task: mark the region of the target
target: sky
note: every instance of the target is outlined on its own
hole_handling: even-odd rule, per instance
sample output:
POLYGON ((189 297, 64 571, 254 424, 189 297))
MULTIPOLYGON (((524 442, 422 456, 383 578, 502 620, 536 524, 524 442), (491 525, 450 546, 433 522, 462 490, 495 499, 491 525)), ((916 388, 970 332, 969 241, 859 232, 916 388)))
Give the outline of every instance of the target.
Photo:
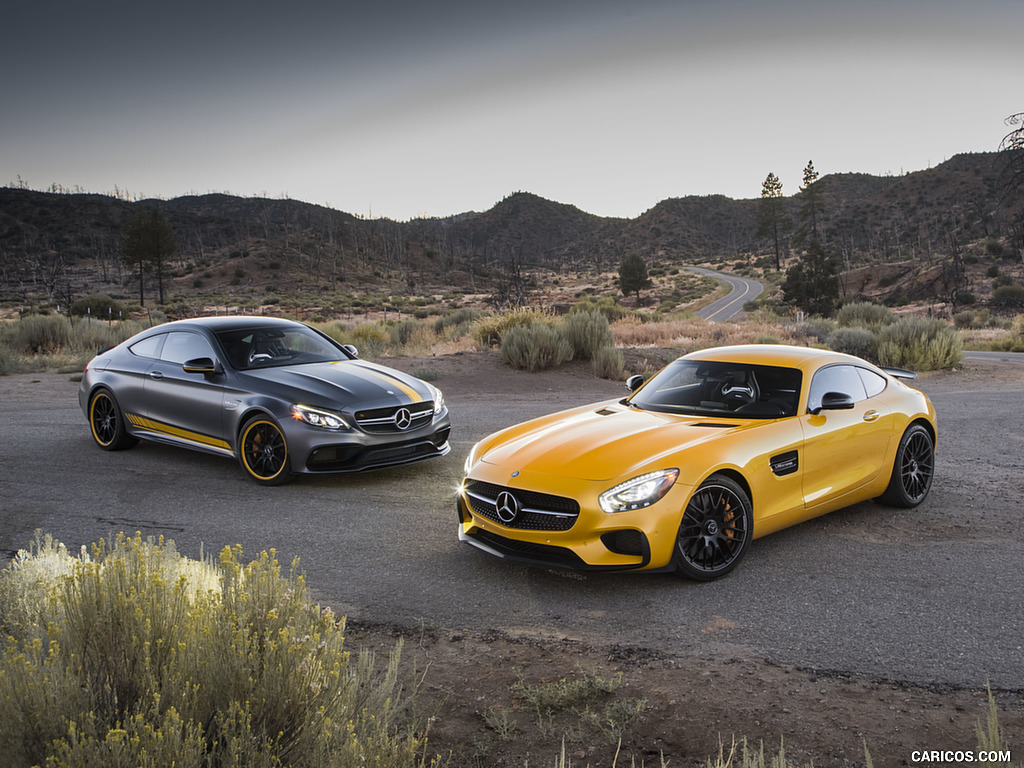
POLYGON ((797 193, 808 160, 821 175, 850 172, 888 175, 930 168, 961 152, 994 152, 1008 129, 1004 118, 1024 110, 1024 72, 1020 40, 1024 25, 1023 0, 538 0, 409 2, 329 0, 179 0, 156 3, 149 0, 14 0, 5 11, 0 37, 0 185, 118 194, 136 199, 216 192, 301 200, 372 218, 406 219, 487 210, 512 192, 528 192, 602 216, 634 218, 666 198, 720 194, 737 199, 756 198, 769 171, 780 178, 785 196, 797 193))

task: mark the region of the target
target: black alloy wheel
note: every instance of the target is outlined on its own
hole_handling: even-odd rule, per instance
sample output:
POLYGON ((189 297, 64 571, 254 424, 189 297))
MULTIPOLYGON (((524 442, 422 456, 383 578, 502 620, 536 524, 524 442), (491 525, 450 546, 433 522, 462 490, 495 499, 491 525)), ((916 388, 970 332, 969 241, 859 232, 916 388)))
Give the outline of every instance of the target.
POLYGON ((122 450, 133 446, 139 441, 127 433, 123 415, 112 393, 105 389, 98 389, 91 397, 89 403, 89 419, 92 435, 99 448, 110 451, 122 450))
POLYGON ((753 522, 751 502, 745 491, 733 480, 723 475, 713 475, 694 492, 682 517, 676 541, 675 562, 677 573, 696 580, 707 581, 721 577, 735 568, 748 549, 752 536, 753 522))
POLYGON ((920 424, 913 424, 906 431, 900 441, 888 487, 880 498, 883 503, 894 507, 911 508, 920 504, 928 495, 934 474, 934 444, 930 432, 920 424))
POLYGON ((262 485, 277 485, 287 482, 291 477, 290 466, 286 440, 279 426, 268 417, 258 416, 247 422, 241 431, 239 458, 242 467, 253 480, 262 485))

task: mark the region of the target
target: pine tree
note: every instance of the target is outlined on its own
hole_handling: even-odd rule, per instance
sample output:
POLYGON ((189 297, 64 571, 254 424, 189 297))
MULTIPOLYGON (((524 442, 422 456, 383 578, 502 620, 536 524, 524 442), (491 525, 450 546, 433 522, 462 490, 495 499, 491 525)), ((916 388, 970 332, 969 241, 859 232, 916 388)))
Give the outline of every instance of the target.
POLYGON ((624 295, 635 293, 639 303, 640 291, 652 286, 652 282, 649 277, 646 263, 640 254, 634 253, 626 257, 620 265, 619 276, 619 285, 624 295))
POLYGON ((820 225, 820 219, 824 216, 825 210, 822 192, 822 183, 818 181, 818 172, 814 169, 813 162, 809 161, 803 172, 803 182, 798 197, 799 201, 798 218, 799 223, 792 240, 793 246, 800 246, 809 240, 816 239, 824 244, 824 239, 820 225))
POLYGON ((782 240, 785 232, 792 228, 792 222, 786 211, 785 201, 782 195, 782 183, 771 171, 763 183, 757 218, 757 229, 754 237, 761 239, 771 239, 774 245, 775 261, 775 267, 777 271, 781 271, 782 240))
POLYGON ((144 306, 144 276, 146 267, 151 265, 156 272, 158 280, 160 304, 164 303, 163 272, 164 261, 177 249, 177 241, 173 229, 160 212, 155 209, 138 208, 124 224, 121 247, 121 257, 124 264, 130 268, 137 268, 139 273, 140 304, 144 306))

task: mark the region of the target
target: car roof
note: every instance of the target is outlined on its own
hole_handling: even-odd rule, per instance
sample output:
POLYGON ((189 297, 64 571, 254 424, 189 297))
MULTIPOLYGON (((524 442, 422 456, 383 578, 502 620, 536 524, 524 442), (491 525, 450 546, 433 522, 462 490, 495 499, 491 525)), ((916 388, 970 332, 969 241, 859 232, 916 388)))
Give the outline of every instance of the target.
POLYGON ((871 364, 856 357, 828 350, 780 344, 753 344, 710 348, 686 354, 683 359, 716 361, 801 368, 816 367, 830 363, 853 363, 863 365, 871 364))
POLYGON ((170 322, 154 327, 164 331, 192 328, 204 328, 214 332, 237 330, 258 327, 292 327, 302 324, 295 321, 282 318, 257 316, 253 315, 237 315, 235 316, 217 316, 185 319, 170 322))

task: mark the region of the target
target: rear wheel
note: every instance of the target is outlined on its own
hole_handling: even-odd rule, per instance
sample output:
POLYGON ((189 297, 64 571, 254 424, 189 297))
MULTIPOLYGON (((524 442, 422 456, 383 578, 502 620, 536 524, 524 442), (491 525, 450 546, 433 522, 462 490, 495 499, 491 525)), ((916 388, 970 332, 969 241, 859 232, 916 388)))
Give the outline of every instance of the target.
POLYGON ((676 572, 693 579, 707 581, 721 577, 734 569, 749 548, 753 529, 752 507, 749 497, 740 485, 728 477, 714 474, 694 492, 683 515, 677 536, 675 555, 676 572))
POLYGON ((239 460, 246 473, 256 482, 263 485, 279 485, 291 479, 290 463, 285 436, 277 423, 267 416, 259 416, 247 421, 241 432, 239 443, 239 460))
POLYGON ((113 451, 129 448, 137 444, 138 439, 128 434, 122 412, 112 393, 105 389, 99 389, 93 393, 89 401, 88 413, 92 435, 97 445, 104 450, 113 451))
POLYGON ((914 507, 924 501, 930 489, 934 472, 934 443, 928 430, 920 424, 913 424, 906 431, 901 439, 895 460, 889 485, 879 500, 887 505, 904 508, 914 507))

